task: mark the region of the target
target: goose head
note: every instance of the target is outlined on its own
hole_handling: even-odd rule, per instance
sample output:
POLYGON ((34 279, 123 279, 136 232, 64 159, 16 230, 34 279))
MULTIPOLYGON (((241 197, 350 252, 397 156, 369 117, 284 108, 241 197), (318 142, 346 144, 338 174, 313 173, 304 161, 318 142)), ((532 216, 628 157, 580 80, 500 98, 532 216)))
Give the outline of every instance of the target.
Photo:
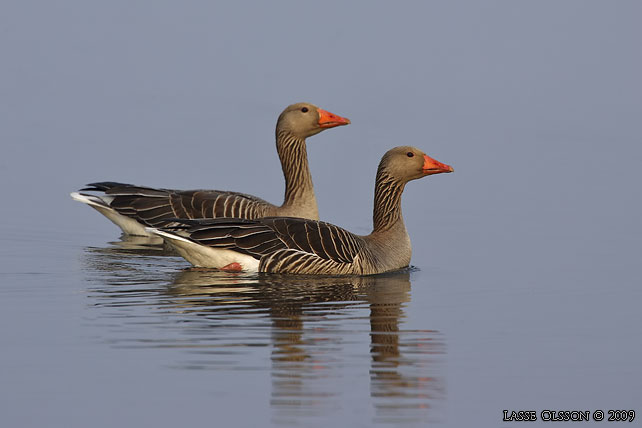
POLYGON ((346 118, 336 115, 309 103, 297 103, 289 106, 281 113, 277 122, 277 132, 281 131, 285 131, 299 138, 306 138, 317 134, 326 129, 350 124, 350 120, 346 118))
POLYGON ((421 150, 411 146, 399 146, 388 151, 383 157, 380 164, 379 169, 384 171, 390 176, 403 183, 430 175, 453 172, 455 170, 450 166, 442 163, 428 156, 421 150))

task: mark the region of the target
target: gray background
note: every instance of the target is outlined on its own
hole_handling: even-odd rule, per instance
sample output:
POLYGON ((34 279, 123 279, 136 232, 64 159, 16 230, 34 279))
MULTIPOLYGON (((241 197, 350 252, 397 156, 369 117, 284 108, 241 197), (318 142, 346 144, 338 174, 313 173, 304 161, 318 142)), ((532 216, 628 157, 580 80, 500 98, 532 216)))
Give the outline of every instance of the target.
MULTIPOLYGON (((629 407, 640 404, 640 302, 642 138, 642 99, 641 3, 634 1, 335 2, 97 2, 75 1, 39 2, 4 1, 0 7, 0 177, 3 187, 0 272, 5 290, 0 333, 12 352, 5 354, 2 413, 17 422, 35 395, 42 404, 51 397, 42 383, 69 381, 68 376, 39 377, 38 370, 61 362, 40 359, 42 337, 55 338, 60 326, 73 337, 77 319, 63 317, 62 308, 81 310, 54 294, 84 245, 101 245, 118 235, 114 226, 67 196, 89 181, 112 180, 163 187, 228 189, 251 193, 277 203, 283 198, 283 181, 272 138, 276 116, 290 103, 306 100, 352 120, 352 124, 309 139, 308 150, 322 219, 364 234, 370 231, 374 174, 381 155, 391 146, 411 144, 455 168, 455 173, 410 183, 404 196, 404 213, 414 249, 413 264, 421 269, 407 314, 409 324, 434 326, 445 333, 448 343, 445 423, 472 422, 478 414, 487 426, 498 424, 502 408, 629 407), (51 331, 41 325, 43 313, 63 304, 47 323, 51 331), (602 392, 608 389, 620 400, 609 404, 602 392), (47 285, 38 286, 37 274, 46 275, 47 285), (430 296, 421 294, 430 282, 430 296), (556 390, 556 402, 546 400, 556 390)), ((57 413, 93 390, 86 385, 59 404, 57 413)), ((124 409, 121 417, 136 421, 137 409, 124 409)))

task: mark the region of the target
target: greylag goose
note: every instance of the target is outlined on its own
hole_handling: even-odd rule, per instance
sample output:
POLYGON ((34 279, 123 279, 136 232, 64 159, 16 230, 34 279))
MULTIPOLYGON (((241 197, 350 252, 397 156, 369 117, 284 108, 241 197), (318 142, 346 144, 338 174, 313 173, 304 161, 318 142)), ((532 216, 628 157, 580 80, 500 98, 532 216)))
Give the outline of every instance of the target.
POLYGON ((361 275, 376 274, 408 267, 411 257, 411 243, 401 214, 401 195, 407 182, 430 175, 453 172, 453 168, 429 157, 420 150, 409 145, 390 149, 382 158, 377 171, 374 196, 373 231, 367 236, 356 235, 334 225, 319 221, 287 217, 270 217, 252 220, 235 219, 195 220, 180 220, 180 224, 149 230, 163 237, 178 253, 195 266, 215 268, 231 271, 251 271, 294 274, 361 275))
POLYGON ((150 234, 145 228, 166 224, 167 218, 180 218, 185 219, 230 217, 251 219, 269 216, 285 216, 318 219, 318 210, 308 163, 306 145, 306 138, 317 134, 326 129, 349 124, 349 120, 307 103, 298 103, 288 106, 279 116, 276 127, 276 145, 286 183, 284 201, 281 206, 276 206, 261 199, 247 194, 216 190, 182 190, 160 189, 113 182, 102 182, 92 183, 78 192, 70 193, 73 199, 87 204, 99 211, 129 235, 155 236, 150 234), (85 191, 102 192, 101 196, 81 192, 85 191))

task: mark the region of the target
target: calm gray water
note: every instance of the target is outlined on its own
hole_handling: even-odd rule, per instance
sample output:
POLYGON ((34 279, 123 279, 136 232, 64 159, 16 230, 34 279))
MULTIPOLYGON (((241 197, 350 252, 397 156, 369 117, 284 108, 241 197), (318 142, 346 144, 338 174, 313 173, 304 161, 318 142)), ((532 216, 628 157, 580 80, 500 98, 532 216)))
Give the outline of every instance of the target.
POLYGON ((4 427, 214 426, 385 426, 514 427, 524 422, 502 422, 502 410, 580 410, 634 409, 642 419, 642 277, 642 198, 642 56, 640 52, 642 5, 633 1, 456 2, 256 4, 250 6, 159 2, 4 2, 0 16, 0 146, 0 179, 3 185, 0 230, 0 416, 4 427), (71 200, 67 194, 92 181, 113 180, 164 187, 228 189, 251 193, 277 203, 284 193, 273 137, 275 118, 288 103, 307 100, 352 120, 351 126, 327 131, 308 140, 309 156, 322 218, 362 234, 370 230, 374 174, 380 157, 390 147, 410 143, 455 168, 455 173, 410 182, 403 197, 404 216, 413 244, 412 269, 371 278, 306 278, 228 274, 195 270, 151 242, 119 239, 119 230, 94 211, 71 200))

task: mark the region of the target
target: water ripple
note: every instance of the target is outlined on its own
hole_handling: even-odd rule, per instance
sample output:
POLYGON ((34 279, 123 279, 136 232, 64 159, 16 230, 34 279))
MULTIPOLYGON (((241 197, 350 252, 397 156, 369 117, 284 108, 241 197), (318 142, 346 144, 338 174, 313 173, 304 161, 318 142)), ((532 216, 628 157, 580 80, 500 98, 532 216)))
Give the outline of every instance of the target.
POLYGON ((446 395, 442 367, 446 352, 445 339, 438 330, 403 330, 404 307, 410 299, 412 269, 390 274, 367 277, 316 277, 252 274, 233 274, 209 270, 186 268, 185 262, 154 243, 139 240, 118 242, 106 247, 86 247, 82 260, 88 283, 88 298, 95 311, 90 322, 106 326, 109 333, 103 341, 113 348, 177 350, 179 357, 170 368, 180 370, 252 370, 269 373, 272 380, 271 406, 274 411, 274 422, 295 421, 317 417, 341 404, 344 388, 367 380, 367 398, 372 403, 373 423, 395 425, 429 421, 437 417, 434 408, 446 395))

